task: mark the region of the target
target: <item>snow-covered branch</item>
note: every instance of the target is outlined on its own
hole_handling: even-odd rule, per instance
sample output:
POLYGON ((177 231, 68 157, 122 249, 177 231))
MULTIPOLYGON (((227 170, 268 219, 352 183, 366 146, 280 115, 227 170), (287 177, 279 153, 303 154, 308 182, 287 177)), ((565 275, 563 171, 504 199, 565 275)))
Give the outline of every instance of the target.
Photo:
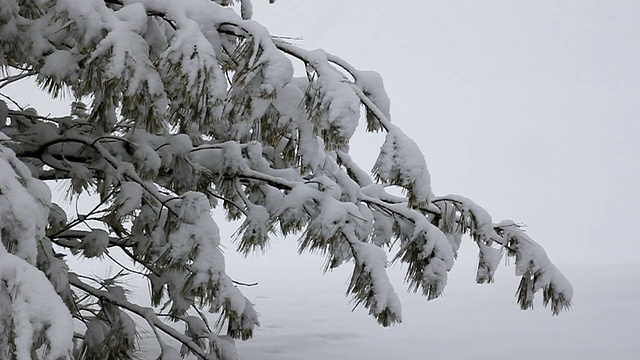
MULTIPOLYGON (((407 264, 406 283, 430 300, 442 295, 464 234, 470 235, 480 249, 477 282, 491 282, 503 253, 516 258, 516 272, 522 279, 517 301, 528 309, 537 290, 555 314, 570 305, 572 292, 569 284, 538 245, 512 223, 493 224, 487 212, 468 199, 457 196, 436 197, 431 190, 431 176, 419 146, 391 120, 391 102, 378 72, 358 70, 340 57, 321 50, 308 51, 273 37, 254 18, 250 0, 241 0, 239 13, 233 10, 231 0, 88 0, 30 1, 0 0, 0 88, 32 79, 55 98, 66 92, 74 99, 68 116, 51 118, 12 102, 0 102, 0 219, 6 259, 18 258, 54 286, 50 293, 87 327, 76 334, 78 359, 96 357, 113 340, 116 358, 131 359, 135 345, 131 320, 123 309, 140 315, 158 335, 161 330, 183 344, 181 355, 192 353, 202 358, 236 358, 232 339, 248 339, 259 322, 254 307, 227 274, 218 228, 211 216, 213 208, 224 213, 228 220, 243 220, 234 236, 239 252, 265 251, 274 236, 300 234, 299 250, 324 254, 328 270, 351 262, 355 263, 347 292, 385 327, 401 320, 401 306, 386 273, 386 249, 393 251, 393 259, 407 264), (96 280, 103 288, 93 288, 72 272, 62 255, 66 250, 87 260, 104 259, 150 282, 150 302, 168 316, 161 320, 149 309, 130 302, 112 279, 96 280), (371 174, 363 170, 349 154, 349 144, 358 127, 363 108, 368 132, 385 131, 385 138, 371 174), (42 180, 53 186, 66 180, 68 200, 84 194, 98 198, 96 207, 71 219, 60 205, 51 203, 50 190, 42 180), (188 317, 188 310, 206 308, 220 315, 221 334, 212 335, 205 317, 188 317), (132 270, 108 253, 115 246, 145 271, 132 270), (178 333, 163 320, 187 322, 185 334, 178 333), (307 76, 295 77, 292 61, 304 64, 307 76), (70 285, 100 300, 94 303, 76 295, 70 285), (402 188, 403 195, 393 195, 388 186, 402 188)), ((0 356, 26 350, 27 346, 0 330, 0 356)), ((7 284, 0 286, 0 310, 9 307, 7 284)), ((158 338, 163 358, 176 357, 176 351, 158 338)))
POLYGON ((146 308, 132 303, 107 291, 101 290, 93 287, 83 282, 74 274, 70 272, 69 277, 70 284, 100 300, 110 302, 139 316, 153 324, 153 326, 185 345, 195 354, 202 359, 208 359, 212 358, 206 352, 206 351, 196 344, 194 340, 179 332, 159 319, 152 308, 146 308))

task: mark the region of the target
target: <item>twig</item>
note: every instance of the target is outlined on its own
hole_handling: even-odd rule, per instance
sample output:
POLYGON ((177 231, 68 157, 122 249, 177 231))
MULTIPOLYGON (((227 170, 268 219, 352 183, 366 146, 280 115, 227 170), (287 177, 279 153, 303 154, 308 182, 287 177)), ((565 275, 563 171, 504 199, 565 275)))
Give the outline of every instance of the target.
POLYGON ((94 296, 103 301, 106 301, 129 311, 145 319, 153 329, 158 329, 185 345, 197 356, 202 359, 209 359, 208 355, 190 338, 169 326, 157 318, 152 308, 143 307, 132 303, 126 300, 117 297, 109 292, 97 289, 81 281, 76 273, 69 273, 69 283, 75 287, 84 291, 94 296))
POLYGON ((257 286, 258 284, 258 282, 252 283, 247 283, 236 281, 237 280, 232 280, 233 283, 240 286, 244 286, 248 287, 257 286))
POLYGON ((12 83, 20 80, 24 78, 32 76, 38 73, 34 70, 33 70, 20 74, 6 77, 0 80, 0 89, 12 83))
POLYGON ((105 253, 108 258, 109 256, 109 258, 123 269, 131 273, 134 273, 146 277, 147 275, 142 272, 135 270, 129 268, 120 263, 120 262, 107 253, 105 253))
POLYGON ((17 102, 7 95, 2 93, 0 93, 0 95, 8 100, 12 103, 22 111, 24 111, 24 108, 17 103, 17 102))

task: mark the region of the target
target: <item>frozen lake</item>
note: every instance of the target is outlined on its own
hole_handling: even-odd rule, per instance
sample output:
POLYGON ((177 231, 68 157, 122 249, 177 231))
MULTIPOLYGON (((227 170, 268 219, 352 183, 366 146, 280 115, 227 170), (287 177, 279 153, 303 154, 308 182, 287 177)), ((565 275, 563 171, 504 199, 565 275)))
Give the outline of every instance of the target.
POLYGON ((427 357, 458 359, 486 358, 499 359, 634 359, 640 358, 640 343, 636 340, 639 333, 640 313, 637 301, 640 296, 640 266, 636 264, 612 265, 596 265, 556 263, 574 285, 575 293, 573 310, 554 317, 549 310, 543 307, 540 295, 533 311, 520 311, 513 295, 518 285, 513 266, 502 266, 498 271, 495 285, 475 285, 474 244, 468 243, 452 272, 444 297, 430 302, 418 295, 406 293, 402 280, 403 272, 398 268, 391 268, 391 277, 403 303, 403 324, 383 329, 359 307, 353 313, 344 292, 349 275, 348 266, 323 276, 319 270, 323 260, 315 256, 296 256, 293 244, 281 244, 266 255, 250 259, 245 269, 235 269, 241 262, 230 257, 229 271, 245 280, 258 281, 260 286, 244 289, 245 294, 254 301, 261 315, 262 325, 252 340, 239 343, 239 353, 242 359, 286 360, 291 359, 323 360, 330 359, 423 359, 427 357))

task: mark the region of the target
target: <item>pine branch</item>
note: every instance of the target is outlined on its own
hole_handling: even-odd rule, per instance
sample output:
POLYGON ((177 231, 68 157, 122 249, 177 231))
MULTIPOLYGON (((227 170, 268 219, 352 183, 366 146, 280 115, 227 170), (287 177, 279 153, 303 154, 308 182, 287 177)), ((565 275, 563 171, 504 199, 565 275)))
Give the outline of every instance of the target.
POLYGON ((69 283, 79 289, 94 296, 102 301, 106 301, 131 312, 139 316, 152 325, 152 328, 156 328, 188 347, 195 354, 201 359, 206 360, 210 358, 202 349, 189 338, 166 324, 158 318, 152 308, 146 308, 121 299, 106 291, 97 289, 79 280, 78 275, 69 272, 69 283))
MULTIPOLYGON (((56 241, 63 239, 81 239, 89 235, 90 235, 91 231, 77 230, 66 230, 58 234, 50 236, 52 240, 56 239, 56 241)), ((127 241, 123 241, 123 239, 118 237, 110 236, 109 239, 109 247, 118 246, 118 247, 127 246, 131 246, 131 244, 128 244, 127 241)), ((74 242, 67 243, 67 247, 78 247, 71 245, 76 243, 74 242)))

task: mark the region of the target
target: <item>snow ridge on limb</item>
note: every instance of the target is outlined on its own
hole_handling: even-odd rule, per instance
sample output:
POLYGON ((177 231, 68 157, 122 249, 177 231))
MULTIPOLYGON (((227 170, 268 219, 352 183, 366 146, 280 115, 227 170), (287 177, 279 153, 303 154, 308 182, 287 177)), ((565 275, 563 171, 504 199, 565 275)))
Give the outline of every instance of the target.
POLYGON ((431 202, 433 196, 430 185, 430 177, 424 157, 416 143, 395 126, 391 125, 387 133, 385 141, 381 149, 378 157, 374 165, 373 172, 377 180, 385 184, 400 186, 408 192, 408 206, 415 208, 427 208, 431 202))
POLYGON ((48 187, 38 180, 31 177, 30 170, 16 156, 14 152, 0 144, 0 174, 4 174, 0 179, 0 221, 2 225, 2 242, 7 250, 32 265, 36 264, 38 240, 42 239, 48 222, 48 217, 51 195, 48 187))
MULTIPOLYGON (((32 177, 28 168, 15 155, 10 149, 0 144, 0 214, 0 227, 2 231, 0 238, 0 330, 0 357, 21 360, 30 360, 32 351, 44 348, 45 359, 70 359, 72 346, 73 328, 71 314, 45 274, 36 267, 39 243, 45 241, 44 233, 47 222, 51 195, 47 186, 32 177)), ((56 283, 62 288, 64 284, 56 283)))
MULTIPOLYGON (((355 85, 361 89, 362 89, 364 95, 369 98, 388 120, 391 120, 391 102, 389 97, 385 90, 383 80, 380 74, 374 71, 354 71, 355 85)), ((384 128, 373 111, 368 106, 366 109, 367 131, 376 132, 380 131, 384 128)))
POLYGON ((550 305, 554 315, 558 314, 563 310, 568 310, 571 306, 571 301, 573 294, 573 288, 569 282, 549 259, 541 246, 534 241, 518 226, 512 220, 505 220, 495 225, 496 232, 506 241, 505 245, 508 250, 508 255, 516 258, 516 276, 522 276, 517 293, 518 302, 522 309, 529 309, 533 307, 533 298, 535 293, 542 289, 543 295, 543 302, 545 306, 550 305))
POLYGON ((70 358, 72 346, 73 326, 71 314, 46 277, 41 271, 17 256, 7 252, 4 245, 0 244, 0 325, 4 329, 0 334, 0 354, 5 358, 15 358, 19 360, 31 360, 32 349, 45 348, 45 360, 66 359, 70 358))
POLYGON ((353 294, 355 307, 362 304, 369 309, 369 314, 375 317, 380 324, 384 326, 388 326, 402 321, 401 306, 399 298, 392 286, 389 280, 385 269, 387 264, 387 260, 386 255, 383 250, 373 244, 361 242, 352 241, 351 245, 354 256, 355 266, 348 288, 348 292, 353 294))

